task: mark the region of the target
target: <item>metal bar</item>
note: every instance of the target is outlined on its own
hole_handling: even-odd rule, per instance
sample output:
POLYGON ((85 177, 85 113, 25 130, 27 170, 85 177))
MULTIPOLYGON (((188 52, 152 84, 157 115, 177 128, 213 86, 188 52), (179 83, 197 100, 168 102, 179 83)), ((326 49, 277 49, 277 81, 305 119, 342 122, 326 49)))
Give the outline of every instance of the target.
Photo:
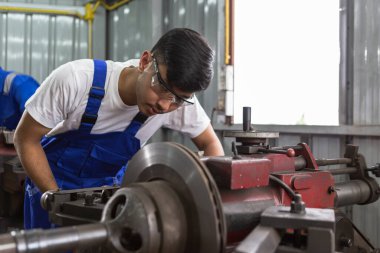
POLYGON ((49 14, 58 15, 63 15, 76 16, 82 19, 85 14, 85 9, 84 7, 72 6, 66 6, 54 5, 54 6, 42 4, 38 4, 16 3, 11 3, 1 2, 0 5, 0 11, 12 12, 33 13, 49 14))
POLYGON ((316 159, 316 162, 318 166, 336 165, 339 164, 350 164, 352 161, 352 159, 348 158, 338 158, 334 159, 316 159))
POLYGON ((251 107, 243 107, 243 131, 250 131, 251 129, 251 107))
POLYGON ((97 224, 80 225, 82 226, 65 227, 49 230, 37 229, 22 231, 17 231, 10 234, 5 234, 0 236, 0 252, 5 253, 26 253, 49 252, 63 252, 75 249, 81 249, 100 246, 105 244, 107 241, 108 234, 106 226, 104 223, 95 223, 97 224))
POLYGON ((346 168, 329 169, 328 171, 333 175, 350 174, 353 174, 358 172, 357 168, 353 167, 348 167, 346 168))
POLYGON ((264 252, 269 253, 276 252, 276 250, 281 241, 281 237, 279 233, 275 228, 271 227, 267 227, 259 225, 239 244, 234 252, 237 253, 257 253, 264 252))

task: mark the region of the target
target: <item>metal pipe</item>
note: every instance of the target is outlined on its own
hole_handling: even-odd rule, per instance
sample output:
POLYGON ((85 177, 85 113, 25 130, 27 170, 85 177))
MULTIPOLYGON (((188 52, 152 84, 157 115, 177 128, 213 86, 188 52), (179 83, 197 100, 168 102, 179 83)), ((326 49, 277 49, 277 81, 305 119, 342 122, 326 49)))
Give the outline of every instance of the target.
POLYGON ((53 252, 63 252, 74 249, 81 249, 100 246, 106 244, 108 235, 106 224, 102 223, 95 223, 97 224, 92 224, 69 227, 64 227, 50 230, 36 229, 23 231, 16 231, 6 234, 0 236, 0 252, 5 253, 22 253, 53 252))
POLYGON ((358 169, 354 167, 347 167, 345 168, 329 169, 328 171, 333 175, 350 174, 352 174, 357 173, 358 169))
POLYGON ((129 2, 133 0, 122 0, 111 5, 107 4, 104 0, 102 0, 100 1, 103 6, 106 10, 111 11, 116 9, 120 7, 125 4, 129 3, 129 2))
POLYGON ((352 159, 348 158, 339 158, 335 159, 316 159, 316 162, 318 166, 336 165, 339 164, 350 164, 352 161, 352 159))
POLYGON ((88 58, 93 58, 93 40, 92 36, 93 26, 93 21, 95 17, 95 12, 101 3, 107 10, 111 10, 115 9, 128 2, 129 1, 123 1, 119 3, 110 6, 105 3, 101 1, 97 1, 93 6, 91 3, 86 3, 85 8, 81 7, 61 6, 55 6, 53 10, 50 5, 23 4, 11 3, 0 3, 0 11, 13 12, 26 13, 35 14, 58 15, 72 16, 83 20, 88 21, 88 58))
POLYGON ((337 183, 335 187, 336 194, 335 201, 335 207, 339 207, 357 204, 365 203, 369 198, 371 194, 371 190, 368 184, 361 180, 352 180, 347 182, 341 183, 337 183))
POLYGON ((230 0, 225 0, 225 57, 224 61, 225 65, 229 65, 231 64, 230 45, 230 26, 231 12, 230 8, 231 8, 230 4, 230 0))
POLYGON ((11 234, 5 234, 0 236, 0 252, 7 253, 17 253, 17 251, 16 244, 11 234))
POLYGON ((73 6, 54 6, 54 8, 51 7, 53 6, 40 4, 14 3, 1 3, 0 6, 0 11, 12 12, 29 13, 33 14, 34 13, 38 14, 59 15, 73 16, 82 19, 84 19, 85 13, 85 8, 81 7, 73 6))
POLYGON ((304 157, 300 156, 294 158, 294 162, 295 170, 301 170, 306 168, 306 161, 304 157))
POLYGON ((250 131, 251 129, 251 107, 243 107, 243 131, 250 131))

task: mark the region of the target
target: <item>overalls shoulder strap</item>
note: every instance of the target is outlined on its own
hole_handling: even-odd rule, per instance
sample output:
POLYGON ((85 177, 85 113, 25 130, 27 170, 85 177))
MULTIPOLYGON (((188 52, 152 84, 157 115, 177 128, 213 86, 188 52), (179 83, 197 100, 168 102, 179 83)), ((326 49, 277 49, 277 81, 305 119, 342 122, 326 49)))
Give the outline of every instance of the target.
POLYGON ((3 70, 0 66, 0 94, 5 95, 9 92, 11 83, 14 77, 11 78, 11 80, 8 78, 10 74, 14 73, 12 72, 3 70))
POLYGON ((90 133, 97 120, 99 108, 100 108, 101 102, 105 94, 105 84, 107 72, 107 65, 105 61, 101 60, 94 60, 94 74, 92 86, 90 90, 89 95, 88 101, 83 115, 82 116, 81 123, 79 129, 81 131, 90 133))
POLYGON ((12 83, 14 79, 17 75, 16 73, 12 72, 8 74, 5 79, 3 89, 3 95, 8 95, 8 94, 10 91, 12 84, 12 83))
POLYGON ((132 121, 128 126, 125 131, 127 131, 133 135, 134 136, 135 136, 137 132, 140 128, 145 122, 147 119, 149 117, 140 112, 138 112, 135 116, 132 121))

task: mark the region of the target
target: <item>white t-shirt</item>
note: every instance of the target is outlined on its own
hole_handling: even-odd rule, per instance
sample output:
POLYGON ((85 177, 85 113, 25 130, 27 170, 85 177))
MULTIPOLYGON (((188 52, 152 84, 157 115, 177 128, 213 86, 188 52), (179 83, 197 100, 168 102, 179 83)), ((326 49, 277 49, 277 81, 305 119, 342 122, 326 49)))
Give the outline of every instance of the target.
MULTIPOLYGON (((41 85, 34 95, 29 99, 25 106, 27 111, 36 121, 45 126, 52 129, 47 136, 52 136, 79 128, 81 119, 88 101, 89 93, 92 84, 94 72, 94 65, 93 60, 87 59, 69 62, 59 67, 50 74, 41 85)), ((118 91, 118 83, 120 74, 123 68, 131 66, 138 66, 138 60, 130 60, 126 62, 119 62, 107 61, 107 73, 105 87, 105 94, 100 107, 97 120, 91 132, 93 134, 98 134, 119 131, 124 131, 138 112, 138 106, 129 106, 123 103, 118 91)), ((136 137, 140 140, 142 145, 162 126, 187 134, 191 138, 196 137, 204 131, 209 124, 210 120, 196 98, 194 105, 180 107, 176 110, 165 114, 160 114, 149 117, 137 133, 136 137)))

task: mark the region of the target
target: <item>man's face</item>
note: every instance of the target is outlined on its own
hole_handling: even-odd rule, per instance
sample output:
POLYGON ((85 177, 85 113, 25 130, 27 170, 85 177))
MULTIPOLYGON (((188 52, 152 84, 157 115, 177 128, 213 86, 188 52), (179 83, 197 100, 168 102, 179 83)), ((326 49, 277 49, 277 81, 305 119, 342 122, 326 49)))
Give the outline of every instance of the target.
POLYGON ((173 111, 181 106, 193 104, 192 99, 193 95, 192 93, 184 92, 175 87, 170 87, 167 83, 166 75, 167 69, 166 65, 160 64, 152 57, 150 57, 151 59, 148 65, 140 75, 138 79, 136 88, 137 100, 137 105, 139 106, 139 110, 146 115, 151 116, 157 114, 167 113, 173 111))

